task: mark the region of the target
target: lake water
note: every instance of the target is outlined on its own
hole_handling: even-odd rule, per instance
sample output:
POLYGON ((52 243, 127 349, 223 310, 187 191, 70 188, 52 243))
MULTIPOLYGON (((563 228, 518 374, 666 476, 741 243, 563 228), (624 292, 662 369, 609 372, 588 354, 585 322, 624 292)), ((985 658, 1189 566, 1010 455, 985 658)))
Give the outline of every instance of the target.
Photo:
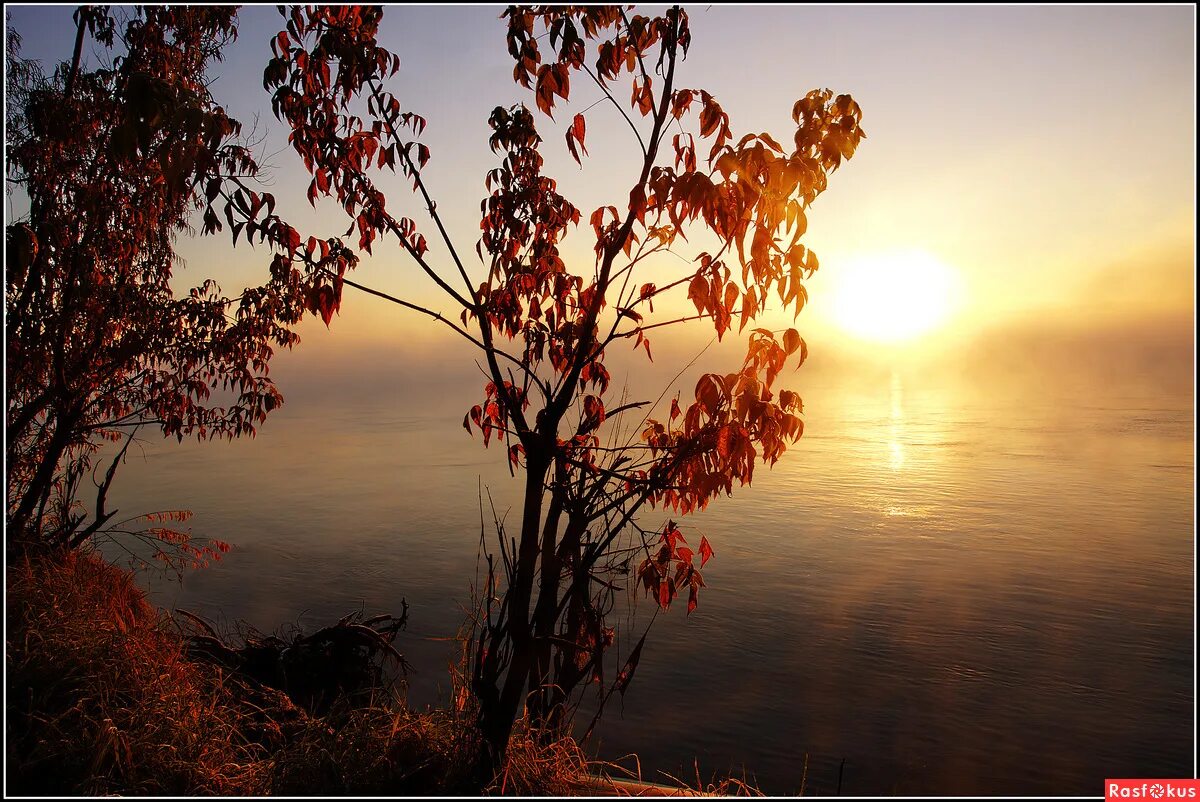
MULTIPOLYGON (((768 792, 823 794, 846 794, 1100 794, 1104 778, 1193 776, 1194 407, 1192 398, 998 396, 930 387, 899 374, 851 391, 832 385, 805 390, 807 434, 771 472, 760 466, 755 482, 685 523, 708 535, 716 550, 699 609, 688 618, 681 607, 658 617, 630 691, 610 704, 598 733, 600 755, 611 759, 636 751, 647 778, 662 770, 686 778, 742 770, 768 792)), ((194 533, 231 540, 237 547, 216 568, 188 574, 182 585, 153 581, 156 601, 270 630, 289 622, 320 623, 355 609, 395 612, 406 597, 412 623, 400 646, 415 667, 409 699, 417 705, 444 701, 450 648, 476 568, 480 484, 490 488, 501 512, 515 495, 499 450, 486 451, 459 426, 470 395, 433 409, 400 401, 372 409, 349 388, 333 401, 288 403, 253 441, 198 446, 153 443, 127 466, 112 497, 127 512, 189 506, 194 533)), ((639 622, 650 620, 651 604, 641 602, 639 622)))

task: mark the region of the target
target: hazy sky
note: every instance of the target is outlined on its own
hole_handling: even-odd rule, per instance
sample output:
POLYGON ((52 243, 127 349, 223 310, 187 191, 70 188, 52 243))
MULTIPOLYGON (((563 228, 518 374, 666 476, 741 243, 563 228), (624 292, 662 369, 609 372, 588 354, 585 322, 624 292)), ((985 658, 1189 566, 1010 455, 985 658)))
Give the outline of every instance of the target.
MULTIPOLYGON (((1116 320, 1193 314, 1195 159, 1194 8, 1190 6, 1131 7, 745 7, 691 6, 693 44, 678 83, 712 91, 730 115, 735 135, 764 131, 790 141, 792 102, 813 87, 851 93, 861 105, 868 138, 813 208, 806 241, 821 257, 822 270, 809 284, 812 301, 799 326, 811 342, 853 339, 829 320, 840 264, 917 251, 950 266, 961 285, 954 317, 931 341, 967 340, 994 326, 1047 317, 1100 328, 1116 320)), ((404 60, 394 91, 408 107, 430 121, 424 138, 434 153, 426 177, 462 251, 474 253, 484 173, 497 162, 486 146, 486 120, 493 106, 533 99, 512 81, 499 6, 389 7, 380 40, 404 60)), ((631 155, 632 135, 608 105, 587 112, 590 157, 581 171, 567 155, 559 125, 539 117, 549 173, 560 178, 562 191, 587 215, 598 205, 623 205, 636 168, 631 155)), ((259 114, 269 149, 279 149, 284 139, 260 80, 270 37, 283 26, 274 7, 252 7, 242 12, 239 43, 218 69, 214 92, 246 124, 259 114)), ((340 343, 423 342, 433 335, 427 322, 373 299, 348 297, 333 334, 340 343)), ((312 214, 302 196, 308 178, 289 151, 272 158, 279 210, 302 229, 324 236, 343 233, 346 225, 332 204, 312 214)), ((24 55, 49 62, 70 57, 70 7, 7 7, 11 22, 24 37, 24 55)), ((215 240, 182 243, 195 280, 214 274, 229 291, 265 271, 266 255, 215 240)), ((361 281, 436 305, 437 294, 396 249, 385 246, 359 272, 361 281)), ((559 123, 596 101, 597 89, 578 81, 559 123)), ((402 180, 389 181, 391 204, 424 221, 402 180)), ((590 228, 584 225, 568 249, 590 267, 590 228)))

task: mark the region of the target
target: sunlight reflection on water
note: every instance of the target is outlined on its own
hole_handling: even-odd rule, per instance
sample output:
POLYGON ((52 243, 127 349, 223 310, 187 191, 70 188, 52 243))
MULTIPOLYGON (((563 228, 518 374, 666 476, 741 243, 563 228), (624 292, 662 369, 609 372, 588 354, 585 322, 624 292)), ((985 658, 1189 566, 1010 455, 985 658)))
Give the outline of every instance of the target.
POLYGON ((891 405, 889 438, 890 462, 891 469, 896 473, 904 467, 904 456, 903 439, 904 435, 903 394, 903 388, 901 378, 897 372, 893 372, 891 383, 891 405))
MULTIPOLYGON (((859 392, 808 390, 805 436, 771 472, 760 468, 753 484, 684 523, 687 538, 703 530, 717 549, 697 613, 673 610, 655 625, 634 684, 601 725, 601 751, 610 758, 637 750, 645 766, 690 773, 694 756, 704 771, 748 768, 768 792, 795 793, 808 754, 807 793, 833 792, 841 760, 846 759, 844 793, 1097 793, 1105 776, 1182 776, 1191 772, 1193 436, 1191 399, 1009 403, 923 387, 895 372, 888 383, 859 392)), ((407 597, 413 622, 403 650, 417 668, 410 697, 419 704, 445 697, 448 646, 435 639, 454 634, 475 568, 481 481, 511 524, 514 489, 501 457, 467 438, 451 415, 402 417, 345 401, 334 409, 286 406, 255 441, 204 447, 153 444, 123 475, 117 505, 130 511, 188 505, 195 511, 194 529, 238 544, 220 567, 187 576, 184 586, 155 584, 158 601, 271 628, 296 619, 314 623, 357 609, 392 611, 407 597)))

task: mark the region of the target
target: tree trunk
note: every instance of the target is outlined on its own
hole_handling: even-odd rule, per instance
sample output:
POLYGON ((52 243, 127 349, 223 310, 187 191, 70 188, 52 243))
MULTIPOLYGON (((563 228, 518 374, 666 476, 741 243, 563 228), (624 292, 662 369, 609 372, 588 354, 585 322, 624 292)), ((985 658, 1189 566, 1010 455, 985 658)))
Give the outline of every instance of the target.
MULTIPOLYGON (((539 596, 531 621, 534 632, 534 663, 529 677, 530 719, 540 732, 545 732, 550 723, 548 718, 554 707, 556 696, 554 685, 556 678, 552 669, 553 644, 552 639, 556 632, 558 596, 560 580, 560 563, 557 551, 560 519, 563 511, 564 501, 561 491, 555 490, 542 534, 539 596)), ((561 486, 566 480, 566 469, 560 462, 555 465, 555 484, 561 486)))
POLYGON ((38 531, 32 518, 41 501, 49 494, 59 464, 70 443, 73 426, 78 417, 58 413, 56 417, 56 427, 40 463, 34 475, 27 486, 22 489, 22 495, 12 516, 7 521, 12 543, 20 540, 35 541, 41 538, 42 533, 38 531))
MULTIPOLYGON (((545 450, 527 445, 527 470, 521 534, 514 572, 504 598, 506 639, 511 649, 509 664, 502 683, 498 668, 498 656, 495 649, 484 656, 482 670, 477 672, 476 693, 480 702, 479 728, 483 739, 480 770, 493 776, 502 768, 508 741, 524 700, 524 693, 534 662, 534 637, 529 614, 539 555, 539 539, 546 475, 550 466, 550 460, 545 450)), ((496 644, 495 632, 483 631, 479 636, 496 644)))

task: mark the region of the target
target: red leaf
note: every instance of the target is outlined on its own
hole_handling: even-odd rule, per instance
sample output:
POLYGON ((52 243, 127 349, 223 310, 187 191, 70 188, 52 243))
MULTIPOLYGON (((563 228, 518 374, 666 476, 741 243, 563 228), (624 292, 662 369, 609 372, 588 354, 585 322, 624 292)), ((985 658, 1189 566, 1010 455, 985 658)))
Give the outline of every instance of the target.
POLYGON ((654 98, 651 88, 652 79, 647 77, 639 92, 638 86, 636 80, 634 86, 634 102, 642 116, 645 116, 653 110, 654 98))
POLYGON ((703 313, 710 303, 710 289, 708 281, 698 272, 693 278, 689 286, 688 298, 694 302, 698 313, 703 313))
POLYGON ((670 552, 674 553, 677 542, 686 544, 686 540, 680 531, 673 522, 669 522, 663 533, 662 539, 667 545, 670 552))
POLYGON ((320 288, 318 299, 319 310, 322 318, 328 328, 338 305, 334 289, 328 286, 320 288))
POLYGON ((716 556, 706 537, 702 536, 699 547, 699 552, 701 556, 701 567, 703 568, 707 561, 716 556))
POLYGON ((586 156, 588 153, 585 143, 585 136, 586 130, 584 114, 575 114, 571 130, 583 151, 586 156))
POLYGON ((719 430, 717 442, 717 452, 722 457, 728 459, 730 455, 733 433, 731 425, 726 425, 719 430))
POLYGON ((789 329, 785 332, 783 340, 785 349, 789 355, 795 352, 800 346, 801 339, 798 333, 795 329, 789 329))
POLYGON ((581 165, 581 159, 575 145, 574 132, 572 129, 568 129, 565 136, 567 146, 570 153, 577 163, 581 165))
POLYGON ((644 634, 635 646, 625 664, 618 674, 613 687, 623 695, 629 684, 637 667, 646 636, 644 634))

